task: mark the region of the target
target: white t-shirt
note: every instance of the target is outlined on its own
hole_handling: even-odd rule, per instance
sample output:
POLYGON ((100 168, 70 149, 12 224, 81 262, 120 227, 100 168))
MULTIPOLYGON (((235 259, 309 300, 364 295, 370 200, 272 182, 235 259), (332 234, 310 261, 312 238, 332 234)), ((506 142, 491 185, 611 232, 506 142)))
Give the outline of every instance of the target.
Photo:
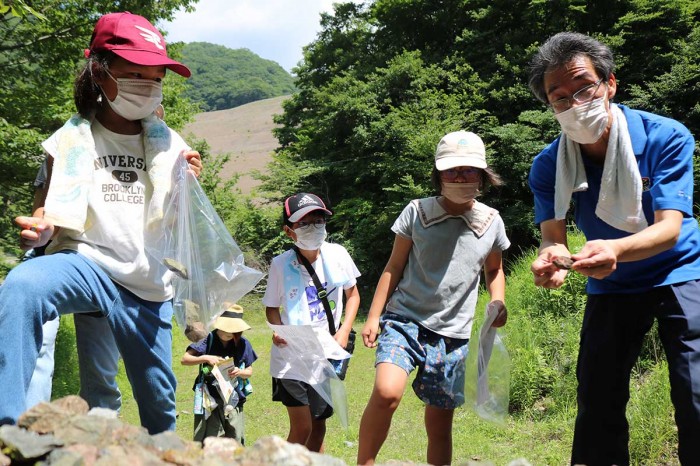
MULTIPOLYGON (((94 163, 95 171, 88 201, 88 211, 84 233, 62 228, 47 249, 48 253, 67 249, 77 251, 90 259, 103 269, 112 279, 139 297, 148 301, 163 302, 172 298, 172 288, 170 284, 171 273, 144 251, 144 219, 150 199, 147 194, 153 190, 147 171, 142 134, 128 135, 111 132, 94 119, 91 126, 97 157, 94 163)), ((41 144, 50 156, 57 155, 59 130, 41 144)), ((172 147, 181 150, 190 150, 188 146, 177 133, 171 130, 172 147)))
MULTIPOLYGON (((328 300, 331 308, 336 329, 340 326, 342 315, 344 290, 352 288, 357 282, 356 278, 361 275, 355 264, 345 248, 337 244, 324 243, 324 251, 328 248, 344 269, 347 276, 353 278, 340 286, 329 286, 325 277, 322 254, 312 265, 320 281, 328 293, 328 300)), ((269 271, 266 291, 262 301, 266 307, 275 307, 280 308, 280 317, 284 325, 290 325, 290 318, 284 306, 285 300, 285 287, 284 264, 288 263, 291 256, 295 254, 293 250, 289 250, 273 259, 269 271)), ((302 263, 292 257, 292 266, 301 276, 304 286, 303 298, 308 305, 310 325, 328 328, 327 318, 322 302, 318 297, 316 288, 310 275, 302 263)))
MULTIPOLYGON (((304 289, 302 298, 308 305, 309 316, 304 316, 303 321, 308 321, 310 325, 323 329, 328 333, 328 324, 322 301, 318 297, 314 283, 303 264, 299 262, 293 250, 289 250, 273 258, 269 272, 266 291, 262 301, 264 306, 279 308, 281 320, 284 325, 290 325, 290 316, 285 306, 286 299, 285 294, 287 288, 292 293, 296 293, 296 284, 301 279, 304 289), (290 285, 285 288, 285 281, 290 285)), ((350 278, 341 286, 328 286, 323 267, 323 254, 312 264, 321 283, 328 290, 328 300, 331 307, 336 330, 340 325, 342 315, 344 290, 355 286, 360 273, 346 249, 338 244, 324 243, 322 247, 322 253, 327 254, 326 259, 342 269, 343 274, 350 278), (328 255, 332 255, 332 259, 328 259, 328 255)), ((285 374, 290 378, 298 377, 298 373, 280 354, 279 348, 273 344, 270 353, 270 372, 275 378, 285 374)))

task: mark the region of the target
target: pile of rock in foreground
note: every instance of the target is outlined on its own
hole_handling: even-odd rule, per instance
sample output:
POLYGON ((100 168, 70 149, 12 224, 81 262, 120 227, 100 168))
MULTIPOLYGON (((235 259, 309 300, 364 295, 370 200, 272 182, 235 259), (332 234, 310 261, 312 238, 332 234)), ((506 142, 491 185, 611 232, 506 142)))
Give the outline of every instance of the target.
MULTIPOLYGON (((144 428, 127 424, 117 419, 115 411, 98 409, 89 410, 87 403, 81 397, 69 396, 50 403, 42 403, 24 413, 20 418, 17 426, 0 425, 0 466, 22 466, 26 465, 53 466, 248 466, 282 465, 287 466, 346 466, 346 462, 333 457, 308 451, 305 447, 287 442, 277 436, 263 437, 251 446, 245 448, 233 439, 212 437, 205 439, 204 443, 183 440, 172 431, 150 436, 144 428)), ((511 461, 507 466, 531 466, 525 459, 511 461)), ((462 466, 486 466, 492 464, 476 461, 469 461, 462 466)), ((392 461, 388 463, 394 466, 416 464, 409 462, 392 461)))
POLYGON ((204 444, 192 441, 183 441, 173 431, 151 436, 143 428, 127 424, 117 419, 113 411, 96 409, 90 411, 86 402, 78 396, 70 396, 50 403, 42 403, 24 413, 20 418, 17 426, 0 426, 0 466, 36 464, 58 466, 96 465, 113 466, 201 465, 206 466, 248 465, 346 465, 343 461, 332 457, 310 452, 302 446, 289 443, 278 437, 263 437, 246 449, 233 439, 212 437, 205 440, 204 444))

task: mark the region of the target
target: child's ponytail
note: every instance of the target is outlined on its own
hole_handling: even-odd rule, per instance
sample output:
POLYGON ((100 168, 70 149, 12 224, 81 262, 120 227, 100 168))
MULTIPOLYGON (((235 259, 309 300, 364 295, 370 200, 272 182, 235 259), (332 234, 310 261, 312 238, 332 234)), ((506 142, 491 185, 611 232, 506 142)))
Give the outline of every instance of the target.
POLYGON ((100 76, 108 70, 110 63, 115 55, 109 51, 99 51, 97 52, 92 52, 88 58, 86 63, 75 79, 74 86, 74 100, 78 113, 84 118, 90 118, 96 111, 100 104, 101 99, 104 98, 99 87, 95 82, 94 77, 100 76))

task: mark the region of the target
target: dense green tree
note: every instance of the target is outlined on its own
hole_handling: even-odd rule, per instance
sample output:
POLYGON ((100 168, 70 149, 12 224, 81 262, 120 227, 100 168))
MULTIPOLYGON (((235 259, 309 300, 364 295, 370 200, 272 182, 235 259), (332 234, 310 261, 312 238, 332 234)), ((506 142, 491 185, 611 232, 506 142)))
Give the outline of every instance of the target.
POLYGON ((44 20, 45 17, 35 10, 23 0, 11 0, 6 2, 5 0, 0 0, 0 15, 4 15, 8 14, 12 16, 19 17, 24 17, 31 16, 39 18, 44 20))
POLYGON ((643 85, 636 84, 629 87, 629 105, 669 116, 684 122, 696 139, 696 148, 694 161, 695 175, 695 201, 696 207, 700 201, 698 195, 700 184, 700 150, 697 142, 700 137, 700 62, 697 58, 700 54, 700 29, 696 26, 689 35, 687 41, 679 41, 671 60, 669 69, 655 76, 643 85))
POLYGON ((527 86, 528 63, 539 44, 558 31, 573 30, 593 35, 609 44, 616 55, 620 88, 617 100, 677 118, 698 134, 697 120, 700 4, 692 0, 623 0, 615 2, 574 0, 378 0, 364 4, 335 4, 335 15, 323 15, 319 37, 305 48, 304 60, 296 70, 299 92, 286 102, 277 135, 281 145, 263 185, 273 200, 303 188, 324 194, 337 210, 331 225, 336 237, 344 239, 359 259, 364 279, 372 284, 383 265, 391 245, 390 224, 408 200, 432 192, 429 180, 433 150, 441 135, 460 127, 480 134, 486 143, 489 162, 505 179, 506 186, 486 195, 488 202, 501 211, 516 251, 537 241, 527 176, 533 157, 560 132, 550 111, 533 97, 527 86))
POLYGON ((265 60, 247 49, 231 49, 224 46, 203 42, 186 43, 182 49, 183 61, 193 70, 193 75, 188 81, 185 95, 200 105, 203 110, 208 111, 226 109, 263 99, 290 94, 295 90, 293 77, 278 64, 270 60, 265 60))

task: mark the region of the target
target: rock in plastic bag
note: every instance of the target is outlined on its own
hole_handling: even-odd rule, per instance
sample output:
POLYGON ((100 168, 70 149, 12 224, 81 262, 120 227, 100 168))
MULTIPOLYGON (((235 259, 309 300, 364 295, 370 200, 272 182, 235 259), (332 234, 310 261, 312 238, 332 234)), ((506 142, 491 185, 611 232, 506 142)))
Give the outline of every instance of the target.
POLYGON ((180 156, 174 168, 172 190, 165 206, 162 221, 149 226, 146 235, 146 250, 172 273, 174 315, 178 325, 192 342, 205 337, 214 320, 231 305, 250 292, 262 277, 263 273, 245 265, 243 254, 213 207, 196 178, 188 169, 188 165, 184 157, 180 156))

